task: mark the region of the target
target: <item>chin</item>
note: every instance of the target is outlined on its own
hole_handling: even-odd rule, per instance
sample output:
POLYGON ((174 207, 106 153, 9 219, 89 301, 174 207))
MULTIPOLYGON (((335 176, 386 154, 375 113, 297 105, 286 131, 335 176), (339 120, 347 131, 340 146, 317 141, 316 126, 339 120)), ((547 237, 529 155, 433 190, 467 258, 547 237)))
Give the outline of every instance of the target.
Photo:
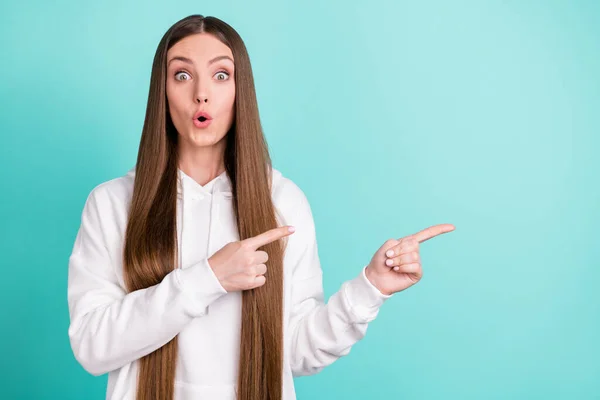
POLYGON ((217 133, 212 130, 204 129, 197 129, 197 130, 188 134, 188 141, 191 145, 200 147, 213 145, 220 141, 220 137, 217 133))

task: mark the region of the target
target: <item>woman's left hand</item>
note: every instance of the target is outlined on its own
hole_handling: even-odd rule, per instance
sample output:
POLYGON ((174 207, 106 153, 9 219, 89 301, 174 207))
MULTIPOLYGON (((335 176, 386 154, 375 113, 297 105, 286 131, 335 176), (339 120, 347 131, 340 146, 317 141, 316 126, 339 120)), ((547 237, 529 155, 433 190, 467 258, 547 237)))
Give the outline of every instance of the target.
POLYGON ((413 235, 407 236, 398 240, 392 239, 386 241, 383 245, 375 254, 366 269, 365 273, 370 282, 383 294, 388 295, 404 290, 415 284, 421 279, 423 274, 419 252, 419 244, 425 241, 441 234, 453 231, 456 228, 451 224, 440 224, 425 229, 413 235))

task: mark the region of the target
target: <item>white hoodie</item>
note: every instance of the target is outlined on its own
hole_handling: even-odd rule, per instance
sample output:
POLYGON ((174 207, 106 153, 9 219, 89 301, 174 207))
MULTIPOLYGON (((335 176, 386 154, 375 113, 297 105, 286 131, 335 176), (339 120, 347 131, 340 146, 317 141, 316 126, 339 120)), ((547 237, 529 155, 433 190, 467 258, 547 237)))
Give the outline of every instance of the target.
MULTIPOLYGON (((137 360, 159 348, 178 335, 179 347, 175 383, 175 400, 195 399, 232 400, 236 399, 241 319, 241 292, 228 292, 222 287, 208 263, 208 258, 228 243, 239 240, 232 205, 231 181, 225 172, 203 186, 178 169, 177 225, 180 260, 178 265, 157 285, 128 293, 123 279, 122 260, 124 238, 135 173, 135 166, 124 176, 107 181, 95 187, 87 198, 69 264, 68 276, 69 336, 74 356, 84 369, 95 376, 109 372, 106 399, 114 400, 135 399, 138 365, 137 360)), ((296 226, 296 232, 287 237, 287 248, 284 258, 284 343, 283 400, 296 400, 293 377, 315 374, 349 352, 352 346, 364 337, 369 322, 377 316, 380 307, 390 296, 382 294, 366 277, 364 267, 325 302, 314 221, 309 203, 303 191, 292 181, 273 168, 272 198, 281 224, 296 226)))

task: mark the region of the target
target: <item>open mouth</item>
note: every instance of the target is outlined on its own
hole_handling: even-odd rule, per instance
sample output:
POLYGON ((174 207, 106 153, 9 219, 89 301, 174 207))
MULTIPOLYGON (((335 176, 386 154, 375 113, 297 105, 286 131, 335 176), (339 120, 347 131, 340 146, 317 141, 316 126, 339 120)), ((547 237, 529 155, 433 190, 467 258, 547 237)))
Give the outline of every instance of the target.
POLYGON ((193 120, 195 125, 199 128, 203 128, 208 126, 211 122, 212 118, 207 112, 203 111, 199 111, 194 115, 195 119, 193 120))

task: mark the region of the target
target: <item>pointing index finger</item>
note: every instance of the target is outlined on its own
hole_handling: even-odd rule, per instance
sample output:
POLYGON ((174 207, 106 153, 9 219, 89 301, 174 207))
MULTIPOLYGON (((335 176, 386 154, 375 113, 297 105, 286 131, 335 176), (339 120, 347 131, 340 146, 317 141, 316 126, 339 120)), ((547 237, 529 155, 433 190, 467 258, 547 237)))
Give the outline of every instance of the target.
POLYGON ((441 234, 453 231, 456 228, 451 224, 439 224, 425 229, 413 235, 414 239, 415 237, 419 243, 423 242, 441 234))
POLYGON ((281 226, 283 227, 274 228, 256 236, 249 238, 244 241, 254 248, 256 249, 267 244, 275 241, 291 234, 295 231, 295 228, 291 226, 281 226))

